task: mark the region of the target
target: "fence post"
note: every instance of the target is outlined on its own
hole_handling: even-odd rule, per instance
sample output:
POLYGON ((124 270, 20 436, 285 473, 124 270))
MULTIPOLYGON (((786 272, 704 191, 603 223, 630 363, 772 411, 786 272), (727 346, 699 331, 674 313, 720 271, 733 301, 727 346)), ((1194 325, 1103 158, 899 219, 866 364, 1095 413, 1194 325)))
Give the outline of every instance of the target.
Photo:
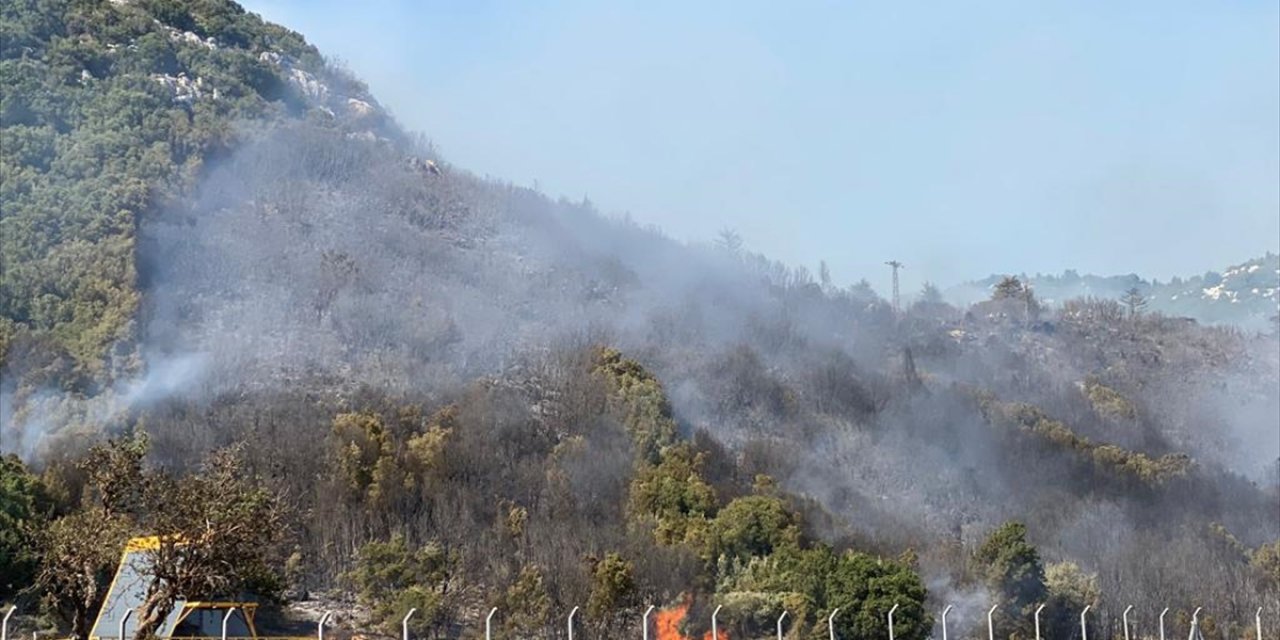
POLYGON ((408 622, 414 615, 418 611, 417 608, 411 608, 402 620, 402 640, 409 640, 408 622))
POLYGON ((317 630, 317 640, 324 640, 324 628, 333 615, 333 611, 328 611, 323 614, 318 623, 317 630))
POLYGON ((9 620, 16 610, 16 605, 11 605, 9 609, 4 615, 2 624, 0 622, 0 640, 7 640, 7 631, 9 620))
POLYGON ((127 620, 133 615, 133 609, 126 609, 118 625, 118 640, 124 640, 127 620))
POLYGON ((227 628, 230 617, 234 614, 237 609, 237 607, 232 606, 224 614, 221 624, 221 640, 227 640, 228 633, 227 628))

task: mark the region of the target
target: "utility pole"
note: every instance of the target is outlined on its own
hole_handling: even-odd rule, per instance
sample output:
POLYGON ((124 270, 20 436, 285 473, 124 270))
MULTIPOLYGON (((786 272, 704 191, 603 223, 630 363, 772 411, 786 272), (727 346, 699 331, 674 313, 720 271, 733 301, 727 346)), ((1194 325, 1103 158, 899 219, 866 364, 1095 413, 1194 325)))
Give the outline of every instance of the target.
POLYGON ((895 313, 899 313, 901 309, 900 304, 899 270, 906 265, 896 260, 892 260, 884 263, 892 268, 892 307, 895 313))

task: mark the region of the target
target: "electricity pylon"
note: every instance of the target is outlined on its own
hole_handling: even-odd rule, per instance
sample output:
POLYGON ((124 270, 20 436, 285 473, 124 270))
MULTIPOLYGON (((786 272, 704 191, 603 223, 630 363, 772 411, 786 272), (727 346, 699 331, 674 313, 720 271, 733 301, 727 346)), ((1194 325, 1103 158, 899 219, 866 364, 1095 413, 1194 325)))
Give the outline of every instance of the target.
POLYGON ((904 267, 904 264, 896 260, 892 260, 884 263, 892 268, 892 307, 895 313, 899 313, 901 309, 900 304, 899 269, 904 267))

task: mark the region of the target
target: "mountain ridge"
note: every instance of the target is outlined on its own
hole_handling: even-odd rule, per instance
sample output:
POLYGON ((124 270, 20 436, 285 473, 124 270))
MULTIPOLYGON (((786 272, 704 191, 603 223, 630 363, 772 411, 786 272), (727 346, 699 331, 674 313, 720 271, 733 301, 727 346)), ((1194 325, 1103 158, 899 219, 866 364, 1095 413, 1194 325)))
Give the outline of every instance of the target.
MULTIPOLYGON (((1147 302, 1145 309, 1174 316, 1191 318, 1201 322, 1233 324, 1252 330, 1269 330, 1275 323, 1274 317, 1280 310, 1280 255, 1268 251, 1263 256, 1191 277, 1175 277, 1163 282, 1157 279, 1145 279, 1135 274, 1109 276, 1081 275, 1071 268, 1060 274, 1018 274, 1019 278, 1032 286, 1041 301, 1055 306, 1073 298, 1094 297, 1118 300, 1135 287, 1147 302)), ((970 304, 987 298, 1004 275, 993 274, 982 279, 969 281, 946 289, 943 295, 959 304, 970 304)))
MULTIPOLYGON (((423 611, 420 633, 462 634, 482 602, 503 604, 512 634, 562 629, 550 613, 588 602, 598 631, 625 628, 649 602, 674 603, 693 593, 690 620, 705 620, 707 604, 726 602, 745 639, 786 608, 814 634, 826 632, 814 606, 857 604, 844 630, 874 637, 892 599, 906 601, 901 638, 928 638, 936 604, 964 600, 977 621, 989 602, 1006 604, 1002 635, 1027 632, 1019 606, 1052 595, 1055 614, 1083 606, 1077 585, 1152 609, 1221 601, 1233 621, 1250 612, 1239 584, 1265 599, 1277 592, 1265 559, 1280 532, 1271 507, 1280 490, 1276 335, 1184 322, 1161 313, 1128 314, 1113 299, 1042 308, 1019 285, 985 293, 972 310, 929 299, 899 310, 865 286, 845 287, 747 251, 732 234, 707 244, 682 243, 628 220, 603 216, 587 201, 559 199, 450 165, 426 139, 404 132, 357 80, 328 64, 302 37, 221 0, 47 3, 7 4, 2 13, 4 278, 0 282, 0 434, 5 452, 2 487, 43 485, 56 508, 31 531, 3 529, 53 567, 58 537, 100 529, 76 524, 111 507, 83 471, 107 454, 119 469, 200 479, 208 451, 236 451, 259 488, 296 500, 295 548, 276 549, 279 580, 298 592, 340 586, 339 576, 412 574, 389 588, 370 579, 358 596, 394 631, 407 605, 423 611), (856 590, 881 578, 891 583, 881 595, 856 590), (1028 592, 1008 585, 1012 574, 1032 575, 1028 592), (1002 549, 1016 551, 1021 565, 1003 563, 1002 549)), ((1120 611, 1098 606, 1098 629, 1114 626, 1120 611)), ((122 527, 156 523, 145 509, 122 527)), ((1076 628, 1068 615, 1053 623, 1062 633, 1076 628)), ((1232 283, 1259 270, 1222 274, 1232 283)))

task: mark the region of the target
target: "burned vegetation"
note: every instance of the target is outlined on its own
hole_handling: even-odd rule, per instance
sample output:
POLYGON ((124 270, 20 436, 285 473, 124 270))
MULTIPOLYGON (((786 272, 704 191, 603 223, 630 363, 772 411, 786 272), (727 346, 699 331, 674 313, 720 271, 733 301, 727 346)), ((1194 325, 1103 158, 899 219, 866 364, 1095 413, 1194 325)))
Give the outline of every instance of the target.
POLYGON ((0 435, 6 455, 0 462, 0 600, 21 607, 15 630, 89 638, 127 548, 143 549, 152 579, 140 593, 128 635, 176 637, 171 618, 211 611, 194 603, 254 601, 256 615, 240 613, 256 635, 308 635, 325 609, 337 610, 335 634, 396 635, 405 617, 413 638, 476 637, 489 611, 498 637, 562 637, 573 607, 581 637, 635 637, 650 605, 663 638, 707 637, 713 610, 723 637, 767 637, 784 611, 789 638, 881 638, 891 609, 896 639, 931 638, 947 605, 954 637, 983 637, 989 607, 998 637, 1031 637, 1038 605, 1045 637, 1071 638, 1087 605, 1091 638, 1119 634, 1127 605, 1139 612, 1144 636, 1166 606, 1170 628, 1184 633, 1197 606, 1199 630, 1210 640, 1249 637, 1256 608, 1280 617, 1280 419, 1277 334, 1204 325, 1147 310, 1136 300, 1077 299, 1046 305, 1017 277, 997 282, 986 301, 954 308, 931 286, 905 305, 882 300, 865 282, 846 288, 750 252, 732 231, 707 245, 677 243, 651 228, 448 165, 427 141, 403 133, 356 79, 327 63, 299 36, 222 1, 14 2, 0 13, 4 105, 3 272, 0 276, 0 435))

